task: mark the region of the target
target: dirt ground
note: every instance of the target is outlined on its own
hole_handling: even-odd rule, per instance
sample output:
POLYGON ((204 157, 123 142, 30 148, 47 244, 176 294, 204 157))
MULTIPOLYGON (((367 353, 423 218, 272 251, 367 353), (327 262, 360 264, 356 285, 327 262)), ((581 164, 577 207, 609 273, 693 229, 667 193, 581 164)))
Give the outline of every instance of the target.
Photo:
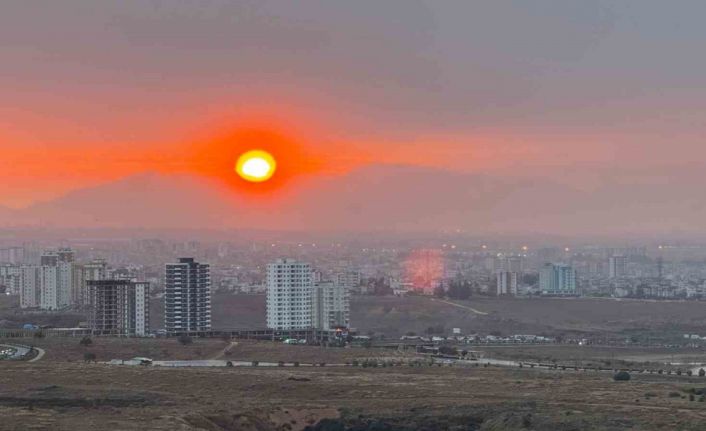
POLYGON ((221 368, 175 369, 58 362, 45 360, 35 363, 3 363, 0 367, 0 430, 50 429, 55 430, 241 430, 245 431, 310 430, 578 430, 590 429, 611 430, 701 430, 706 417, 706 404, 699 395, 689 397, 703 388, 703 382, 693 378, 636 374, 630 382, 615 382, 605 373, 561 372, 477 367, 309 368, 221 368))
MULTIPOLYGON (((531 299, 475 297, 468 301, 453 301, 460 305, 472 308, 486 314, 477 314, 465 308, 451 305, 428 297, 414 296, 402 297, 353 296, 351 300, 351 325, 361 333, 373 332, 395 338, 411 331, 422 335, 428 327, 443 326, 448 334, 452 328, 460 328, 463 334, 538 334, 555 335, 562 334, 589 335, 604 334, 619 337, 628 337, 641 334, 653 337, 681 338, 684 333, 700 333, 706 325, 706 316, 703 303, 698 301, 647 301, 577 298, 535 298, 531 299)), ((219 328, 260 328, 265 326, 265 299, 263 295, 240 295, 218 294, 213 297, 212 304, 213 326, 219 328)), ((152 326, 156 329, 162 326, 163 304, 156 299, 151 306, 152 326)))
POLYGON ((72 362, 84 360, 84 354, 89 352, 95 354, 97 361, 105 362, 114 359, 130 359, 134 357, 146 357, 157 360, 231 359, 241 361, 252 361, 317 363, 342 364, 355 359, 389 357, 408 357, 414 353, 391 350, 367 349, 358 347, 348 348, 340 348, 297 345, 287 345, 280 342, 273 342, 240 340, 226 341, 219 339, 206 339, 192 338, 192 344, 183 345, 175 338, 158 338, 152 339, 93 337, 91 345, 85 346, 80 344, 81 338, 61 337, 50 337, 42 339, 28 338, 20 338, 6 339, 5 342, 29 345, 43 348, 46 352, 45 360, 57 362, 72 362))
MULTIPOLYGON (((351 325, 363 334, 370 332, 396 338, 408 332, 423 334, 427 328, 443 326, 447 334, 454 328, 459 328, 463 334, 534 334, 557 335, 561 334, 584 335, 603 335, 621 338, 640 336, 653 340, 680 339, 684 333, 706 334, 700 332, 706 325, 706 316, 703 312, 704 304, 698 301, 648 301, 580 298, 535 298, 531 299, 475 297, 468 301, 455 301, 460 307, 422 296, 397 297, 353 296, 351 300, 351 325), (479 311, 483 314, 473 312, 469 308, 479 311)), ((246 295, 214 294, 212 301, 212 324, 215 329, 234 329, 261 328, 265 326, 265 295, 246 295)), ((72 327, 85 320, 87 316, 76 313, 51 313, 29 312, 18 309, 17 297, 0 297, 0 327, 20 327, 25 323, 30 323, 72 327)), ((155 330, 163 327, 163 301, 155 298, 151 303, 151 327, 155 330)))
POLYGON ((474 346, 473 349, 482 352, 488 357, 503 359, 548 362, 555 362, 567 365, 581 364, 591 366, 599 365, 604 366, 626 367, 635 366, 639 364, 648 365, 652 368, 689 368, 685 366, 666 367, 667 363, 680 364, 706 364, 706 349, 702 347, 696 348, 659 348, 604 346, 552 345, 509 345, 505 346, 474 346))

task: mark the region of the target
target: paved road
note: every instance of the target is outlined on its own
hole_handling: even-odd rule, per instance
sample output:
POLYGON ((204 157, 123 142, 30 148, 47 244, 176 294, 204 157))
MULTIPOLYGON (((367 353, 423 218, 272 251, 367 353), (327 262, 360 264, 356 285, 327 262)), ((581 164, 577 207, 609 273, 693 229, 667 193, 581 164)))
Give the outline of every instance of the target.
MULTIPOLYGON (((21 345, 5 344, 0 344, 0 347, 6 347, 14 349, 14 354, 7 359, 11 360, 22 360, 30 353, 30 349, 26 346, 21 345)), ((40 348, 34 347, 38 354, 27 362, 33 362, 37 361, 42 358, 45 354, 44 350, 40 348)))

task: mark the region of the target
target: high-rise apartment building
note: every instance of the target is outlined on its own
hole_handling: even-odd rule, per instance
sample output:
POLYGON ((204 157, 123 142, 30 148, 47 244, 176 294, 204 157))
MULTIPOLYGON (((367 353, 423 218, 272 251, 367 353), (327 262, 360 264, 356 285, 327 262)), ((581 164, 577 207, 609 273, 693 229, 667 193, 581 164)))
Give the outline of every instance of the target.
POLYGON ((83 306, 88 305, 89 302, 87 285, 88 281, 106 280, 111 278, 108 269, 107 262, 103 259, 95 259, 82 265, 76 265, 74 268, 74 277, 75 279, 74 288, 72 292, 72 303, 76 305, 83 306))
POLYGON ((7 292, 12 295, 16 295, 20 294, 21 286, 21 278, 22 274, 21 265, 13 264, 0 264, 0 285, 5 287, 7 292))
POLYGON ((166 265, 165 289, 165 328, 168 334, 178 334, 192 332, 210 331, 211 327, 211 288, 210 265, 197 262, 192 258, 180 258, 178 263, 171 263, 166 265))
POLYGON ((40 306, 41 296, 40 266, 34 265, 25 265, 21 267, 20 296, 20 308, 37 308, 40 306))
POLYGON ((609 278, 621 278, 626 276, 627 262, 627 257, 623 255, 614 255, 609 258, 608 266, 609 278))
POLYGON ((15 264, 21 264, 25 262, 25 249, 22 247, 10 247, 0 249, 0 263, 15 264))
POLYGON ((518 289, 518 273, 509 271, 499 271, 497 274, 497 282, 496 280, 497 294, 498 296, 505 295, 517 295, 518 289))
POLYGON ((40 257, 39 280, 40 297, 39 308, 46 310, 58 310, 72 305, 72 295, 76 281, 74 274, 74 265, 75 256, 73 250, 66 248, 60 248, 62 249, 45 251, 40 257))
POLYGON ((312 299, 312 323, 315 328, 328 331, 341 327, 348 328, 350 324, 350 310, 349 306, 350 298, 349 288, 345 284, 341 284, 331 281, 322 281, 314 284, 312 299))
POLYGON ((313 279, 311 266, 307 263, 299 262, 293 259, 280 259, 267 265, 266 283, 267 293, 267 328, 284 330, 299 329, 308 329, 313 327, 312 314, 313 279))
POLYGON ((540 270, 540 278, 539 283, 541 294, 552 295, 574 295, 577 293, 576 286, 576 272, 574 268, 568 265, 547 263, 540 270))
POLYGON ((89 324, 93 334, 100 335, 135 336, 146 336, 149 331, 149 283, 121 279, 119 280, 105 279, 101 280, 87 280, 87 297, 90 310, 89 324))

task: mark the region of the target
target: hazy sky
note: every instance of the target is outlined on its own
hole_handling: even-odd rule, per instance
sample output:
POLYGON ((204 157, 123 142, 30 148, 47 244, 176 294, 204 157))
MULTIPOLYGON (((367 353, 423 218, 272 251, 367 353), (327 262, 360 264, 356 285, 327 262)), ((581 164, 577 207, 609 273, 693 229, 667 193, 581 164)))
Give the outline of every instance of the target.
POLYGON ((706 57, 704 53, 706 2, 695 0, 571 1, 567 0, 407 1, 165 1, 7 0, 0 5, 0 181, 0 205, 16 207, 59 196, 69 191, 149 171, 196 171, 190 160, 199 150, 239 129, 256 125, 286 135, 320 160, 317 169, 322 174, 339 174, 374 163, 422 165, 460 172, 557 180, 585 190, 613 183, 703 181, 706 119, 706 57))

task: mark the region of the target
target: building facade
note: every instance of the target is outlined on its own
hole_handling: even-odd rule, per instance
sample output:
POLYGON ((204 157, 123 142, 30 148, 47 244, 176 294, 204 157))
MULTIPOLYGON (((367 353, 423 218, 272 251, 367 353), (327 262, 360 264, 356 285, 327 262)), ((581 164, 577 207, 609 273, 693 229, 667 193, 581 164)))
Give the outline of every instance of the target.
POLYGON ((107 262, 103 259, 96 259, 79 266, 75 266, 75 275, 74 273, 75 282, 74 289, 72 293, 72 301, 75 305, 84 306, 89 304, 88 291, 87 285, 89 281, 93 281, 104 280, 114 278, 109 275, 107 262))
POLYGON ((87 281, 87 296, 90 309, 89 325, 94 335, 128 336, 146 336, 149 331, 149 283, 126 280, 91 280, 87 281))
POLYGON ((331 281, 321 281, 314 285, 312 297, 312 320, 313 326, 317 329, 330 331, 339 328, 348 328, 350 324, 350 291, 347 285, 331 281))
POLYGON ((546 263, 540 270, 540 277, 539 284, 541 293, 547 295, 577 295, 576 273, 575 269, 569 265, 546 263))
POLYGON ((21 269, 20 294, 20 308, 37 308, 40 306, 41 294, 40 271, 41 266, 33 265, 24 265, 21 269))
POLYGON ((293 259, 280 259, 267 265, 266 274, 267 304, 267 328, 284 330, 303 329, 313 328, 312 314, 313 278, 310 264, 297 261, 293 259))
POLYGON ((165 285, 165 327, 167 334, 173 335, 192 332, 210 331, 211 327, 211 286, 210 265, 197 262, 192 258, 180 258, 178 263, 171 263, 166 265, 165 285))
POLYGON ((21 289, 22 269, 21 265, 13 264, 2 264, 0 267, 0 285, 5 287, 8 294, 13 295, 19 295, 21 289))
POLYGON ((518 273, 509 271, 499 271, 497 274, 497 279, 496 284, 497 292, 496 292, 498 296, 505 295, 517 295, 518 291, 518 273))
POLYGON ((627 262, 627 257, 623 255, 614 255, 609 258, 608 266, 609 278, 622 278, 626 276, 627 262))

